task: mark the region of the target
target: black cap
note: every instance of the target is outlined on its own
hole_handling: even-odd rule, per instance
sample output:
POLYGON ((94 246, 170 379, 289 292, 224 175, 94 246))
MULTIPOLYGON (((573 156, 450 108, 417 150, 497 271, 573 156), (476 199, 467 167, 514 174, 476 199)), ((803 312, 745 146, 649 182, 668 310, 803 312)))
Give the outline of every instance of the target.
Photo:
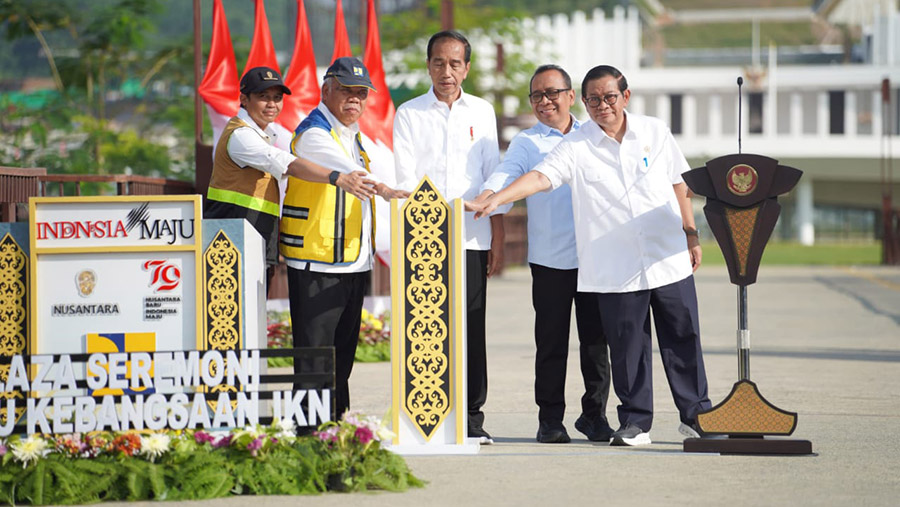
POLYGON ((291 94, 290 89, 284 85, 281 75, 275 70, 271 68, 262 66, 252 68, 241 78, 240 85, 240 93, 247 95, 260 92, 275 86, 280 86, 285 94, 291 94))
POLYGON ((376 91, 369 76, 369 72, 361 61, 355 57, 342 57, 335 60, 326 71, 325 78, 335 78, 341 86, 354 87, 366 87, 374 91, 376 91))

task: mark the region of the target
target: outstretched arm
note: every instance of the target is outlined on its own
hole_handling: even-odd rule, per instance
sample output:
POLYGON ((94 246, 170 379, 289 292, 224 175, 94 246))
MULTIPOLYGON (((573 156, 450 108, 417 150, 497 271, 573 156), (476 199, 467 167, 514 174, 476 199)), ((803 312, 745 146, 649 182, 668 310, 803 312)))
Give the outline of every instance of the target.
POLYGON ((551 182, 545 175, 538 171, 530 171, 517 179, 507 187, 479 202, 466 202, 466 207, 467 211, 476 211, 475 218, 477 219, 490 214, 499 206, 505 204, 527 197, 541 191, 545 191, 551 189, 551 182))
MULTIPOLYGON (((375 193, 374 181, 368 178, 368 174, 363 171, 354 171, 349 173, 341 172, 336 181, 336 186, 362 200, 370 199, 375 193)), ((303 158, 297 158, 290 163, 286 174, 293 177, 316 183, 329 183, 329 177, 332 171, 320 165, 303 158)))

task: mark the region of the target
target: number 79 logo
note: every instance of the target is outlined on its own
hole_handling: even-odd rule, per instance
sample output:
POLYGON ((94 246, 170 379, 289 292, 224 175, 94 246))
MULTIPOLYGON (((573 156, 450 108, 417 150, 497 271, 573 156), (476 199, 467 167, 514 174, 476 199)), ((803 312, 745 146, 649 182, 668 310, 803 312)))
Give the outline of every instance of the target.
POLYGON ((150 260, 143 263, 143 270, 151 272, 151 278, 149 284, 154 290, 154 292, 159 292, 170 291, 176 288, 180 284, 181 278, 181 269, 175 264, 166 260, 150 260))

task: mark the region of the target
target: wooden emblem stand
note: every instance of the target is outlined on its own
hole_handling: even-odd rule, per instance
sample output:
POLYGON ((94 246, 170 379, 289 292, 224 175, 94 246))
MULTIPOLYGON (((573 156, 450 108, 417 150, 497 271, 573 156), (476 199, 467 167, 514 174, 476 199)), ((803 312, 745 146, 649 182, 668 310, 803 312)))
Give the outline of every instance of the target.
POLYGON ((704 167, 691 170, 682 176, 693 193, 707 197, 704 213, 725 258, 731 281, 738 286, 738 322, 737 339, 739 366, 739 379, 725 400, 711 409, 697 414, 697 422, 705 438, 687 438, 683 445, 685 452, 716 452, 726 454, 812 454, 812 446, 808 440, 795 440, 779 438, 793 434, 797 423, 797 414, 780 409, 766 400, 749 377, 750 336, 747 321, 747 286, 755 282, 763 250, 775 226, 781 208, 776 197, 787 192, 795 186, 802 174, 800 170, 778 164, 776 160, 761 155, 733 154, 710 160, 704 167))

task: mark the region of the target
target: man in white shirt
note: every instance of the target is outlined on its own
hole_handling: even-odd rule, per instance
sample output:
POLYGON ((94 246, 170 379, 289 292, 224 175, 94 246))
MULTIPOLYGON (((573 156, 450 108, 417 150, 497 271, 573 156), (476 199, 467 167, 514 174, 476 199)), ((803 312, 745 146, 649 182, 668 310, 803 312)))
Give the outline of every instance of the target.
MULTIPOLYGON (((255 67, 246 72, 240 82, 240 108, 237 115, 228 122, 217 144, 214 154, 214 165, 204 207, 204 218, 243 218, 250 222, 263 238, 266 246, 267 281, 271 281, 278 254, 277 248, 279 208, 280 200, 278 182, 287 175, 312 181, 328 181, 329 170, 273 146, 277 135, 271 124, 282 110, 284 94, 292 93, 276 70, 266 67, 255 67)), ((337 184, 346 191, 361 198, 369 198, 374 191, 362 172, 345 175, 337 184)))
POLYGON ((697 436, 696 413, 710 408, 700 340, 697 302, 692 272, 699 267, 702 255, 687 188, 680 174, 690 169, 666 125, 658 119, 624 112, 631 94, 624 76, 612 66, 598 66, 587 72, 582 85, 582 98, 593 121, 567 136, 537 167, 482 203, 469 205, 481 215, 490 212, 499 205, 568 183, 572 189, 579 265, 577 290, 591 293, 609 344, 614 387, 620 402, 618 413, 621 426, 612 436, 611 445, 645 445, 651 443, 649 435, 653 415, 651 337, 651 308, 663 363, 681 422, 680 431, 687 436, 697 436))
MULTIPOLYGON (((482 99, 465 93, 461 86, 470 68, 471 46, 464 36, 454 31, 443 31, 432 36, 427 45, 427 67, 433 85, 428 92, 405 103, 398 108, 394 121, 393 144, 398 188, 411 192, 426 174, 445 199, 474 199, 499 160, 495 112, 490 104, 482 99)), ((493 441, 483 427, 484 415, 482 410, 487 394, 487 369, 485 340, 486 277, 501 273, 503 262, 503 228, 502 215, 493 216, 490 221, 475 221, 473 213, 466 213, 467 362, 468 366, 467 398, 468 408, 468 435, 486 444, 493 441)))
MULTIPOLYGON (((335 350, 335 415, 338 419, 350 406, 348 384, 359 336, 362 306, 372 268, 374 248, 374 202, 371 194, 360 198, 346 195, 337 183, 345 176, 363 170, 374 194, 386 199, 407 197, 408 193, 398 192, 375 180, 370 173, 369 160, 361 140, 358 121, 365 111, 368 94, 375 91, 366 68, 358 58, 344 57, 336 60, 327 70, 322 88, 322 101, 297 127, 291 145, 292 151, 331 170, 326 182, 314 183, 289 178, 282 211, 279 246, 288 268, 288 281, 293 338, 295 347, 314 347, 333 346, 335 350)), ((294 361, 295 374, 303 374, 305 366, 302 361, 294 361)), ((295 389, 311 386, 296 384, 295 389)))
MULTIPOLYGON (((543 443, 568 443, 570 438, 562 421, 565 413, 565 389, 571 312, 574 301, 580 348, 580 360, 585 392, 581 399, 582 412, 574 426, 592 441, 609 441, 612 431, 605 416, 610 384, 610 371, 607 348, 599 316, 588 294, 577 292, 578 263, 570 186, 564 184, 552 192, 535 194, 527 198, 528 222, 528 260, 532 274, 532 300, 535 313, 535 401, 539 408, 539 425, 536 440, 543 443)), ((576 99, 570 76, 563 68, 552 64, 539 66, 531 79, 529 99, 538 124, 522 131, 513 138, 502 162, 484 185, 485 190, 496 192, 535 167, 570 132, 577 131, 582 124, 569 112, 576 99)))

